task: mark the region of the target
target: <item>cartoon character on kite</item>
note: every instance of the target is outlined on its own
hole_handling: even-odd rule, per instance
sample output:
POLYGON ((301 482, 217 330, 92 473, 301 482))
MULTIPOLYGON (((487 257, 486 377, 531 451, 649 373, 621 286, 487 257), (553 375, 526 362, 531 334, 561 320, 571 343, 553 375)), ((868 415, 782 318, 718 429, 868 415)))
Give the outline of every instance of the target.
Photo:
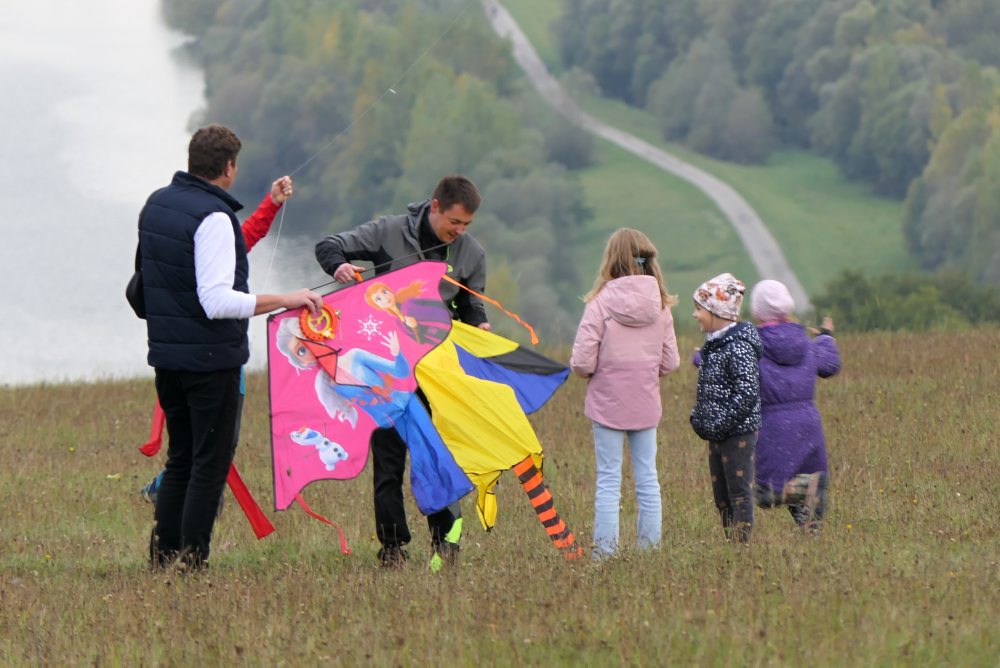
POLYGON ((328 348, 327 356, 336 362, 321 367, 315 377, 315 393, 330 417, 350 424, 352 429, 357 428, 357 405, 371 417, 380 428, 394 426, 392 415, 404 409, 409 402, 411 392, 394 389, 411 374, 410 365, 400 351, 399 341, 395 331, 383 336, 382 346, 388 347, 392 360, 359 348, 353 348, 345 352, 334 350, 325 344, 310 342, 303 334, 299 321, 293 317, 281 321, 278 331, 277 347, 292 366, 300 370, 309 370, 319 365, 324 353, 316 348, 328 348))
POLYGON ((365 300, 369 305, 390 315, 402 325, 402 331, 419 343, 438 344, 444 340, 450 328, 451 318, 449 311, 444 306, 440 299, 419 298, 424 291, 425 281, 415 280, 408 285, 394 292, 383 282, 379 281, 370 284, 365 291, 365 300))
POLYGON ((348 454, 342 446, 332 441, 319 432, 304 426, 303 428, 290 434, 291 439, 300 445, 313 447, 318 451, 318 455, 328 471, 334 471, 338 462, 348 459, 348 454))

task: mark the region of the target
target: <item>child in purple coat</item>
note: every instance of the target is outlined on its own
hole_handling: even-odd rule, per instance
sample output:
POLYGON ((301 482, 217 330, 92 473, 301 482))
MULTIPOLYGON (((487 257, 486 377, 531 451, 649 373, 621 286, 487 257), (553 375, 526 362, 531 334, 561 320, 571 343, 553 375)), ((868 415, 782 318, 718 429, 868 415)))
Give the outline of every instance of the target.
POLYGON ((597 475, 596 480, 593 560, 601 560, 613 555, 618 548, 623 442, 628 437, 638 510, 637 525, 638 548, 655 548, 661 541, 662 515, 660 488, 656 467, 657 429, 662 413, 660 378, 679 368, 679 358, 670 307, 678 301, 666 292, 654 245, 643 232, 623 227, 610 236, 594 287, 584 298, 586 305, 574 342, 570 364, 575 373, 588 379, 584 413, 593 423, 597 475))
POLYGON ((818 336, 812 340, 803 326, 791 320, 796 306, 786 286, 775 280, 763 280, 755 286, 751 294, 751 313, 763 345, 763 355, 760 361, 760 379, 762 418, 756 449, 756 482, 755 493, 757 505, 765 508, 786 504, 799 527, 817 531, 825 510, 828 473, 827 456, 820 414, 814 402, 816 377, 830 378, 840 370, 840 353, 832 336, 833 321, 827 316, 818 336))

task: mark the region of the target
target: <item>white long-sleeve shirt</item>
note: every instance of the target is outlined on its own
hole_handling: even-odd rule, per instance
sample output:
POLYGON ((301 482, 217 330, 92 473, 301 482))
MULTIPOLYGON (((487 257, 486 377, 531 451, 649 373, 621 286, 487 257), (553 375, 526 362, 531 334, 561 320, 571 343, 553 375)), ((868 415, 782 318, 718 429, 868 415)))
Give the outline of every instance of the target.
POLYGON ((197 292, 200 303, 209 319, 247 319, 253 316, 256 306, 256 296, 233 290, 236 269, 235 240, 232 221, 226 213, 216 212, 207 216, 198 228, 194 237, 197 292))

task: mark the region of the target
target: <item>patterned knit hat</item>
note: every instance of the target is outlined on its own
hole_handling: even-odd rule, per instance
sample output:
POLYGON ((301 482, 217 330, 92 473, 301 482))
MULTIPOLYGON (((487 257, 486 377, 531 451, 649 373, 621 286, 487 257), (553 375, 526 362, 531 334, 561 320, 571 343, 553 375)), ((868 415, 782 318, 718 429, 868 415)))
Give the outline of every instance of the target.
POLYGON ((739 321, 743 296, 746 289, 744 283, 729 273, 723 273, 702 284, 694 293, 693 298, 696 303, 718 317, 730 321, 739 321))
POLYGON ((785 321, 795 310, 795 303, 787 287, 779 281, 769 279, 758 282, 751 291, 750 304, 751 314, 754 319, 760 322, 766 322, 785 321))

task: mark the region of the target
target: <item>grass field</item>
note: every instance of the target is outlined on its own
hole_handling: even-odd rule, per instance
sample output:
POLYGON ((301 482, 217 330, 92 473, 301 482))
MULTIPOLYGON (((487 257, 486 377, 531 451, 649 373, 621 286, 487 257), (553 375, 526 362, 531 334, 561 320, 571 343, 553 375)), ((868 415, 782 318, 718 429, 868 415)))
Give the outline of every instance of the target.
MULTIPOLYGON (((844 269, 859 269, 874 274, 914 269, 915 265, 906 252, 900 227, 902 211, 900 202, 871 195, 862 184, 845 180, 830 161, 799 150, 776 153, 765 165, 749 166, 714 160, 675 144, 663 142, 654 117, 645 111, 612 99, 592 98, 577 100, 591 115, 665 149, 730 183, 752 205, 772 232, 808 293, 817 294, 844 269)), ((587 203, 595 213, 594 229, 604 232, 624 224, 619 220, 641 221, 633 225, 649 233, 662 252, 669 280, 685 296, 720 266, 751 283, 760 279, 731 229, 720 230, 715 221, 725 221, 711 203, 693 187, 602 141, 599 147, 599 165, 578 172, 584 184, 587 203), (653 226, 649 212, 666 211, 685 222, 667 236, 662 227, 653 226), (709 246, 716 262, 697 265, 691 260, 704 254, 709 246), (641 189, 641 197, 624 197, 620 194, 637 192, 636 180, 653 186, 641 189), (696 268, 690 276, 685 273, 687 265, 696 268)), ((503 0, 505 5, 553 72, 561 70, 549 25, 564 10, 562 1, 503 0)), ((584 266, 592 266, 596 255, 592 245, 582 244, 580 257, 584 266)))
MULTIPOLYGON (((136 491, 160 466, 135 451, 147 434, 153 391, 148 381, 0 388, 0 600, 0 663, 7 665, 360 665, 817 665, 935 665, 996 666, 1000 657, 1000 503, 997 496, 996 397, 1000 395, 1000 338, 991 330, 958 334, 843 336, 844 372, 818 388, 831 456, 831 509, 821 537, 799 535, 784 510, 759 511, 753 542, 745 548, 723 542, 712 502, 703 445, 686 424, 696 374, 687 364, 664 382, 658 459, 664 505, 664 543, 657 552, 624 554, 602 565, 564 562, 553 549, 513 477, 506 473, 499 489, 500 513, 495 531, 484 535, 470 516, 459 569, 434 576, 426 570, 427 529, 411 505, 412 559, 403 570, 386 572, 377 568, 372 530, 370 467, 355 481, 316 483, 304 493, 314 509, 343 524, 355 553, 341 557, 333 530, 296 510, 271 515, 278 532, 258 543, 229 495, 217 527, 211 568, 205 575, 183 577, 147 572, 144 553, 152 512, 136 491)), ((547 453, 545 472, 559 510, 584 545, 591 537, 594 469, 589 423, 582 415, 583 383, 573 378, 533 420, 547 453)), ((265 383, 251 375, 238 466, 266 510, 271 500, 265 383)), ((624 545, 634 543, 635 503, 626 471, 622 521, 624 545)))

